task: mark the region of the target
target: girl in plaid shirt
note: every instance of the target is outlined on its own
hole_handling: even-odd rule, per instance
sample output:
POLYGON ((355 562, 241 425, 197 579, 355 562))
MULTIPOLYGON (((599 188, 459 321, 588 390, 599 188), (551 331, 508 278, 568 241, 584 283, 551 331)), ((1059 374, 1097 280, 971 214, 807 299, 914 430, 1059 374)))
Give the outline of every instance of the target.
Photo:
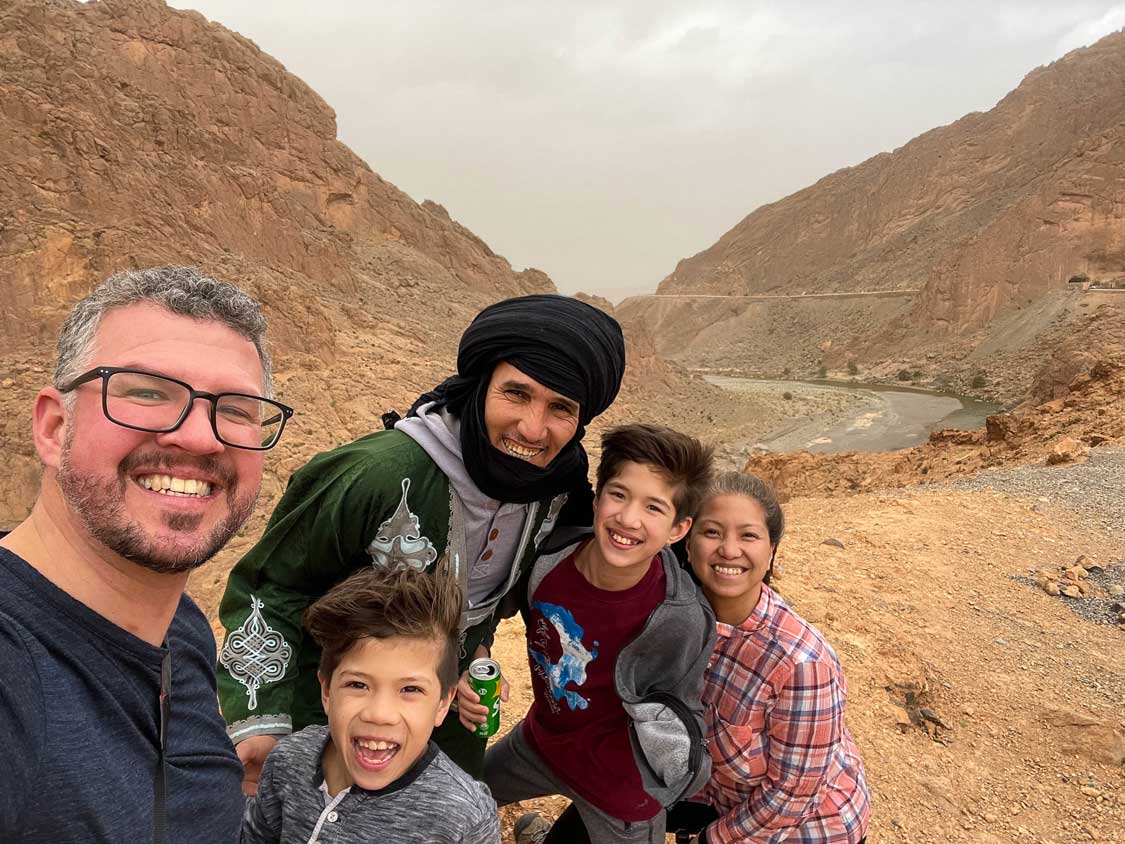
POLYGON ((836 655, 820 633, 800 617, 767 585, 784 525, 784 515, 772 488, 753 475, 730 473, 718 476, 697 515, 687 545, 690 564, 718 618, 718 642, 705 677, 704 696, 713 769, 709 783, 694 799, 709 804, 718 814, 699 836, 705 844, 792 842, 796 844, 860 844, 865 838, 870 808, 862 761, 844 722, 846 682, 836 655))

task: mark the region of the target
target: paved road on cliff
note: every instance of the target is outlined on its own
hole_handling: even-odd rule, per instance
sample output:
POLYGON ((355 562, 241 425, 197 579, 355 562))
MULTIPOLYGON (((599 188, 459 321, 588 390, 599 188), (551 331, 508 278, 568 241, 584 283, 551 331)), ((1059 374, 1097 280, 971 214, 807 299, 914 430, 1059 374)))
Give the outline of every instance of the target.
POLYGON ((876 290, 833 293, 773 294, 639 294, 630 298, 689 299, 735 299, 756 301, 794 299, 842 299, 868 297, 884 297, 911 296, 920 292, 920 289, 895 289, 891 290, 876 290))

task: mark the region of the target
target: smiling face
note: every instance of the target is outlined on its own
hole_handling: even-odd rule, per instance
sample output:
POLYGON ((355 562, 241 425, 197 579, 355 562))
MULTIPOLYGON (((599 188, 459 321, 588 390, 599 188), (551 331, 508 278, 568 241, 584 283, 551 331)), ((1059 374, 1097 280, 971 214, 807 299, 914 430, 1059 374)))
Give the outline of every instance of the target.
POLYGON ((596 587, 626 589, 640 580, 648 570, 654 556, 666 545, 677 541, 684 536, 693 521, 689 518, 676 520, 674 500, 676 489, 658 472, 648 465, 625 460, 617 474, 607 480, 595 499, 593 539, 582 550, 590 571, 582 571, 596 587))
POLYGON ((368 790, 382 789, 399 779, 425 752, 433 729, 443 721, 452 699, 453 689, 442 690, 437 671, 445 646, 436 638, 363 638, 343 654, 330 679, 321 675, 322 703, 328 716, 331 742, 324 755, 324 772, 332 794, 353 784, 368 790))
POLYGON ((579 419, 579 406, 577 402, 545 387, 510 364, 503 362, 496 366, 492 374, 485 401, 485 422, 489 440, 495 448, 540 467, 546 467, 570 441, 576 433, 579 419))
POLYGON ((756 606, 760 597, 763 579, 769 568, 773 547, 770 542, 764 509, 756 500, 744 495, 726 494, 712 497, 705 502, 696 519, 688 543, 688 555, 691 566, 719 620, 736 626, 746 619, 756 606))
MULTIPOLYGON (((48 463, 70 514, 90 538, 116 554, 160 573, 187 571, 203 563, 225 544, 251 513, 259 491, 264 454, 225 446, 215 438, 209 419, 209 403, 197 400, 181 428, 164 435, 132 430, 111 423, 102 413, 100 379, 76 388, 69 408, 59 396, 62 445, 48 463)), ((220 322, 189 319, 148 302, 111 310, 102 319, 95 336, 90 365, 132 367, 180 379, 203 391, 262 394, 264 374, 254 344, 220 322)), ((41 396, 58 397, 57 391, 47 390, 41 396)))

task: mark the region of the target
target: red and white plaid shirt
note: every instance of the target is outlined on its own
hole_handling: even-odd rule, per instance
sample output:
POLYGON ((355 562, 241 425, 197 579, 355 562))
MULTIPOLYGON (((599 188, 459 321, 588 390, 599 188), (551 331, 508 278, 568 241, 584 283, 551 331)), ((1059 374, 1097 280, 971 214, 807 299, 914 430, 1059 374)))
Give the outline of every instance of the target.
POLYGON ((707 672, 704 694, 713 767, 711 779, 696 798, 717 808, 721 817, 707 828, 707 839, 714 844, 781 844, 857 844, 866 834, 870 809, 869 796, 859 752, 844 723, 846 682, 837 656, 818 631, 798 616, 774 591, 764 585, 758 606, 740 626, 718 623, 718 642, 707 672))

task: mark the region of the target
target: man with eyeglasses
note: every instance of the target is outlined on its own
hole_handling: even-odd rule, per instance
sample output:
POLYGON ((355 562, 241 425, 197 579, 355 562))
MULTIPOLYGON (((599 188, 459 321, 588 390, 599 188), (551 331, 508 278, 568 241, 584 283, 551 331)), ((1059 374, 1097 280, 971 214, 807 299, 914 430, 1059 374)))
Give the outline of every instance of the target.
POLYGON ((270 362, 264 344, 265 322, 257 302, 240 290, 190 268, 160 268, 114 275, 75 306, 61 330, 54 384, 37 394, 33 412, 33 435, 44 468, 40 494, 29 517, 0 542, 0 743, 0 840, 25 842, 233 842, 239 838, 242 769, 215 703, 214 637, 205 616, 183 592, 189 572, 215 555, 249 517, 258 495, 265 451, 275 445, 292 411, 271 397, 270 362))
MULTIPOLYGON (((611 316, 576 299, 554 295, 531 295, 494 303, 477 315, 460 339, 456 374, 416 400, 406 418, 383 417, 388 428, 317 456, 293 476, 260 541, 232 570, 219 613, 226 632, 218 677, 220 702, 245 770, 244 791, 254 793, 267 755, 280 737, 325 720, 317 676, 319 652, 302 630, 303 609, 363 565, 424 570, 447 564, 457 573, 466 599, 461 621, 460 671, 476 657, 487 656, 498 616, 513 614, 522 591, 516 584, 555 525, 570 514, 588 524, 592 516, 587 457, 582 445, 585 426, 614 402, 625 368, 622 329, 611 316)), ((471 775, 480 776, 486 740, 469 731, 486 708, 471 704, 447 717, 433 735, 438 746, 471 775)), ((384 753, 388 762, 399 749, 391 745, 384 753)))

